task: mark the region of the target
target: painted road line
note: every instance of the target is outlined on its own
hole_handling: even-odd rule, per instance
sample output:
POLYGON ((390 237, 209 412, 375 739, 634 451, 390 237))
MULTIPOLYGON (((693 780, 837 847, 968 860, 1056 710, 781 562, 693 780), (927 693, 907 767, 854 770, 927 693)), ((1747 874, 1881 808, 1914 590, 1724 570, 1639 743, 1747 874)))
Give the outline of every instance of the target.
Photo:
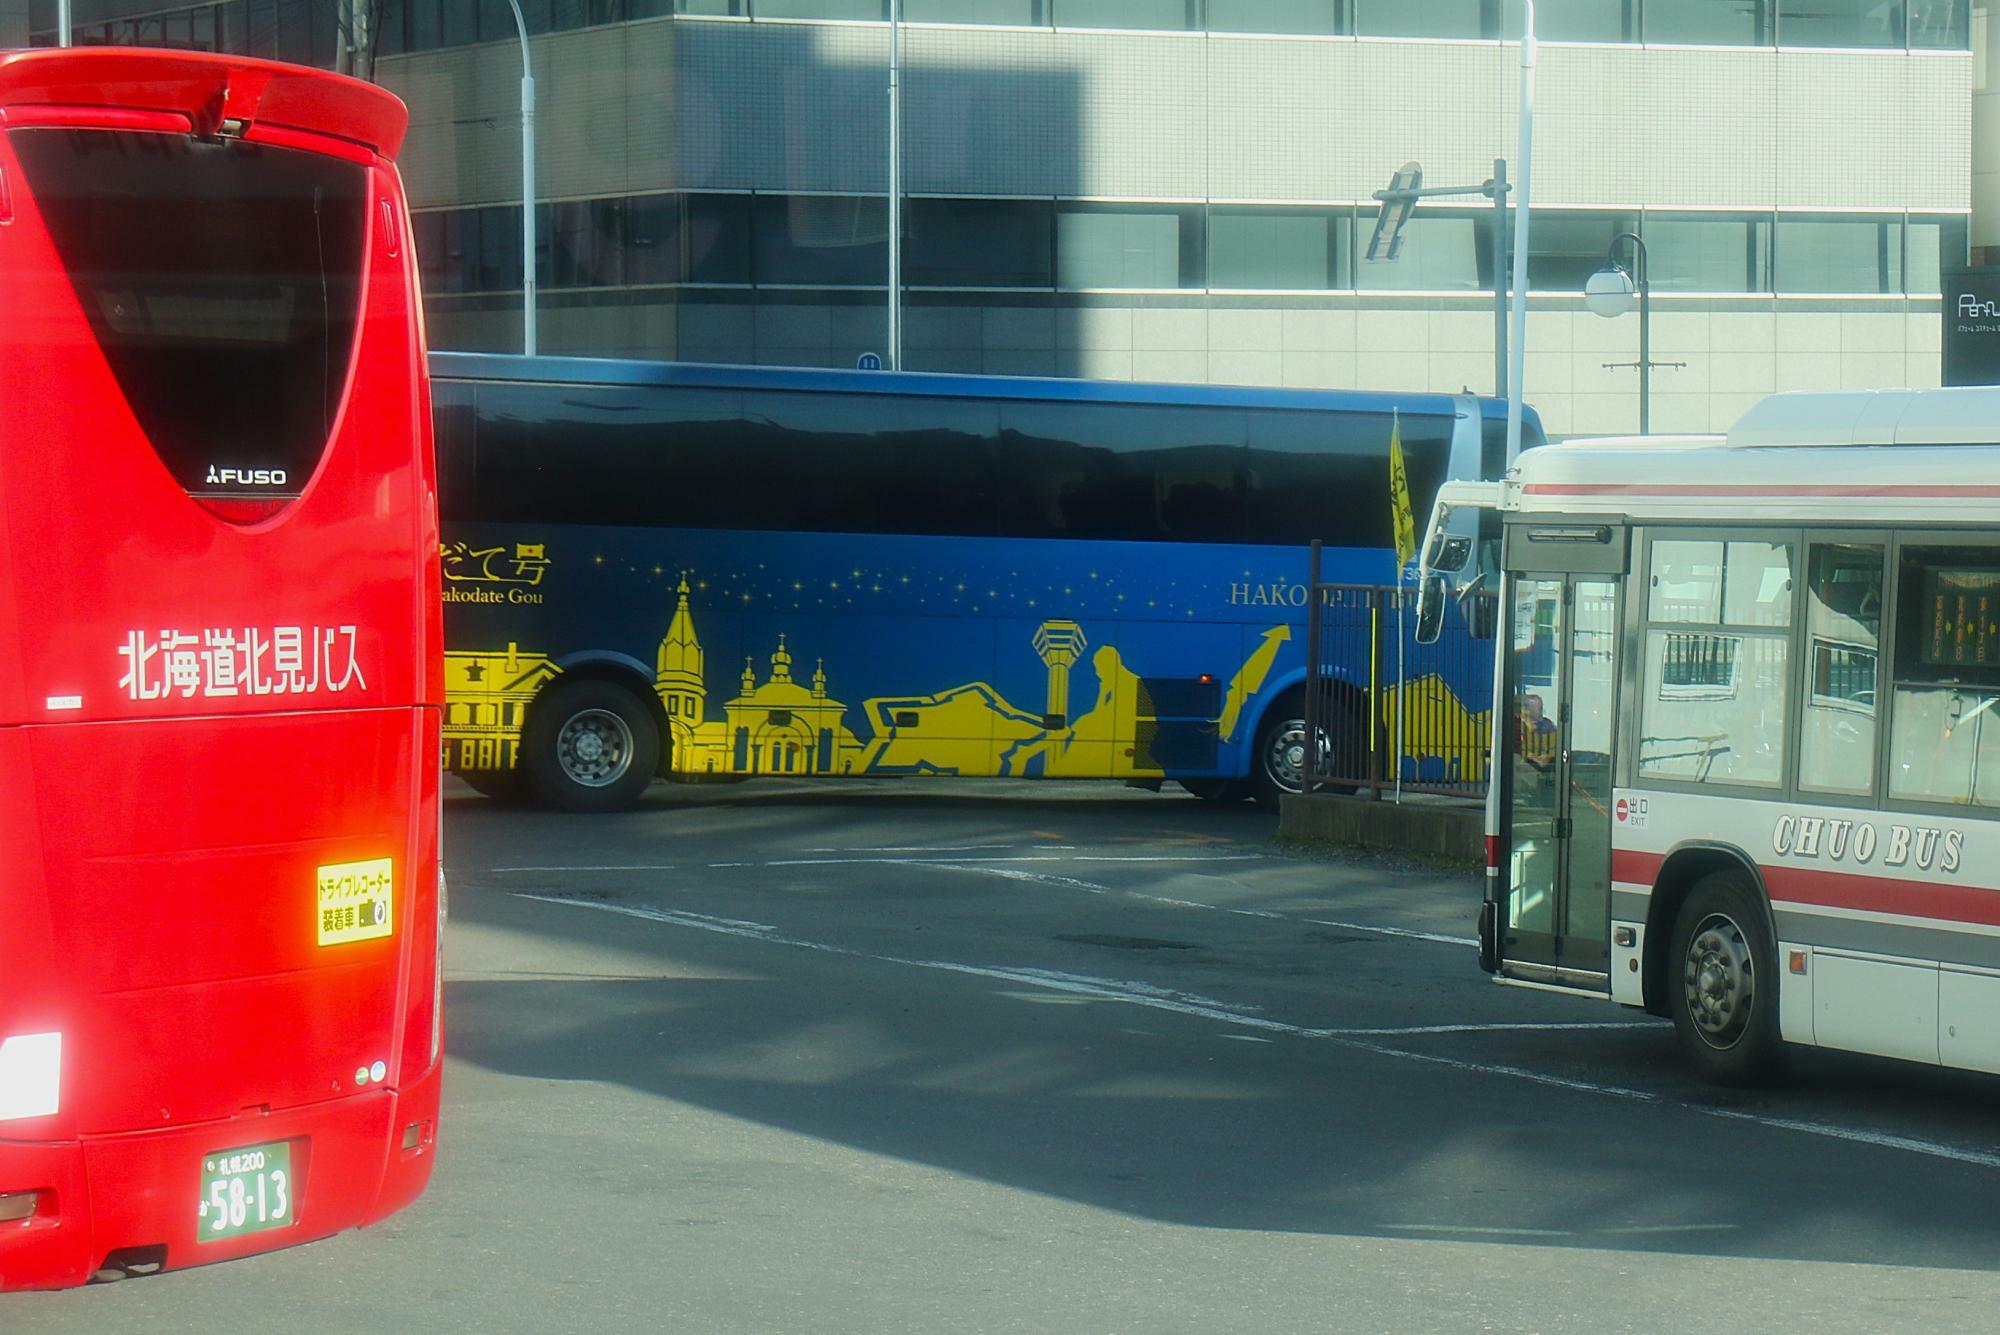
MULTIPOLYGON (((1469 1074, 1493 1076, 1574 1092, 1660 1107, 1779 1130, 2000 1170, 2000 1154, 1867 1129, 1708 1106, 1629 1087, 1390 1046, 1375 1039, 1384 1036, 1407 1036, 1398 1031, 1382 1036, 1292 1024, 1206 998, 1148 984, 1029 968, 995 968, 948 961, 899 958, 786 935, 770 925, 646 907, 517 892, 515 897, 560 906, 587 909, 864 961, 983 978, 1160 1010, 1253 1030, 1327 1042, 1397 1061, 1415 1062, 1469 1074)), ((1533 1024, 1508 1028, 1534 1029, 1533 1024)))

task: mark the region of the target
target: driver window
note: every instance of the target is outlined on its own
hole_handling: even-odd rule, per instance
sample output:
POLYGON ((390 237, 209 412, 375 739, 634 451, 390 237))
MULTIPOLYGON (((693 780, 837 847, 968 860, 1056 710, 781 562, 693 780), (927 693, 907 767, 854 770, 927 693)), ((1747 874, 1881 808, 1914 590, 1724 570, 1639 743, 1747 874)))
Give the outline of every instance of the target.
POLYGON ((1807 677, 1801 724, 1799 786, 1806 791, 1858 796, 1872 793, 1877 740, 1879 643, 1881 630, 1884 550, 1880 545, 1815 544, 1811 549, 1806 603, 1807 677))
POLYGON ((1890 796, 1898 799, 2000 806, 2000 674, 2000 550, 1972 547, 1912 547, 1903 549, 1899 566, 1893 723, 1890 747, 1890 796))

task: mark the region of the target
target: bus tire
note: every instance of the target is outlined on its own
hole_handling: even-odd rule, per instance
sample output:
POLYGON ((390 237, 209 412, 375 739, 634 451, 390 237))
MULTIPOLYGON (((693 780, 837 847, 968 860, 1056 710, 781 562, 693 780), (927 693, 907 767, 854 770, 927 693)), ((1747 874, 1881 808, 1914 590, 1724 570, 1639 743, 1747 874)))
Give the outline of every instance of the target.
POLYGON ((601 812, 627 807, 644 792, 657 772, 660 750, 659 730, 648 708, 629 690, 613 682, 589 679, 558 687, 537 702, 522 739, 522 765, 529 793, 546 805, 573 812, 601 812))
POLYGON ((1216 804, 1236 804, 1251 797, 1250 785, 1242 780, 1209 777, 1205 778, 1186 778, 1177 780, 1181 787, 1194 796, 1208 802, 1216 804))
POLYGON ((1787 1052, 1779 1029, 1776 955, 1760 899, 1749 877, 1739 870, 1710 871, 1695 883, 1677 914, 1667 963, 1669 1008, 1682 1049, 1698 1075, 1712 1083, 1735 1086, 1765 1085, 1781 1077, 1787 1065, 1787 1052))
MULTIPOLYGON (((1261 806, 1275 811, 1283 794, 1301 792, 1306 751, 1305 692, 1297 687, 1278 699, 1268 710, 1260 726, 1250 768, 1249 791, 1261 806)), ((1366 714, 1355 697, 1338 693, 1330 698, 1330 706, 1336 713, 1321 730, 1320 748, 1327 753, 1347 739, 1361 736, 1366 725, 1366 714)))

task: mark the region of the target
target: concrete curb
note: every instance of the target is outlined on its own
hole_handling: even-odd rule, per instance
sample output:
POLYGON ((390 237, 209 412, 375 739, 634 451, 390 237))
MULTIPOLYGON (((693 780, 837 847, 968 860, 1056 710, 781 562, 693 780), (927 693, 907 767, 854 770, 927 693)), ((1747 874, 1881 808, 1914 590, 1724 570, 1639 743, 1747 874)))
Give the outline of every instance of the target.
POLYGON ((1317 793, 1308 795, 1284 795, 1280 803, 1279 841, 1309 846, 1354 847, 1433 858, 1477 868, 1485 865, 1483 804, 1425 797, 1400 804, 1340 794, 1317 793))

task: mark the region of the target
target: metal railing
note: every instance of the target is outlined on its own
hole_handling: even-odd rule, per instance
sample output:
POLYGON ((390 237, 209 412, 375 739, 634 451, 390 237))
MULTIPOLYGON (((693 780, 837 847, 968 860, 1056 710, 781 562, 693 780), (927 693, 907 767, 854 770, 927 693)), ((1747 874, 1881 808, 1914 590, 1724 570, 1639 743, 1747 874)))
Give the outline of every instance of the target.
POLYGON ((1307 754, 1303 774, 1303 789, 1349 791, 1372 797, 1418 792, 1480 799, 1486 792, 1498 602, 1493 593, 1475 591, 1456 599, 1446 612, 1442 633, 1434 644, 1417 644, 1415 588, 1322 582, 1319 543, 1311 548, 1306 694, 1307 754))

